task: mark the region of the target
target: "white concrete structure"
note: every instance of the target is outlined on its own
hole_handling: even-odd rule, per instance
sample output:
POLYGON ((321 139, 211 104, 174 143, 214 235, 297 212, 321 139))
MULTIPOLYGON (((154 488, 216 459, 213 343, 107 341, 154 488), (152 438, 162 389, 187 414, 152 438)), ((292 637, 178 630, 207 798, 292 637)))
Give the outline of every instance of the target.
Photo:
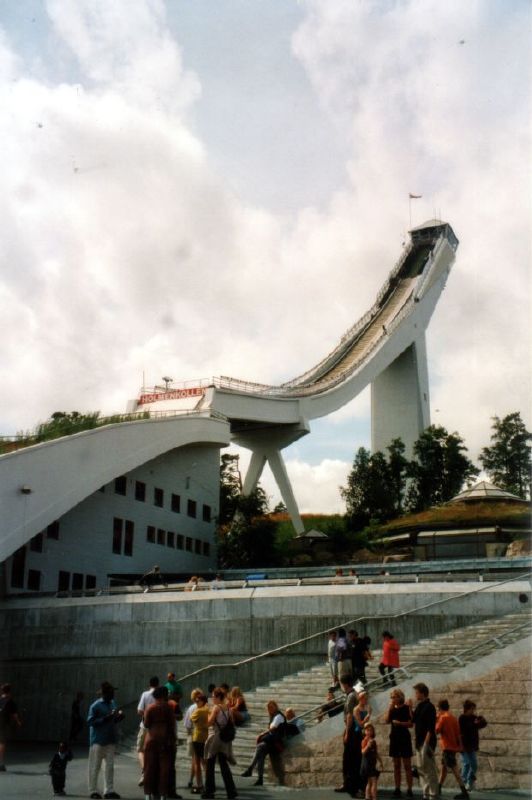
POLYGON ((196 408, 216 410, 231 421, 231 440, 253 451, 244 487, 246 494, 255 488, 265 463, 269 463, 297 532, 304 530, 280 451, 310 431, 310 421, 335 411, 357 396, 370 383, 372 387, 372 448, 380 451, 396 437, 403 438, 408 454, 419 435, 430 423, 428 378, 425 342, 425 331, 448 276, 459 243, 449 224, 438 220, 431 220, 411 231, 409 242, 379 293, 373 306, 342 338, 337 347, 316 366, 299 377, 280 386, 260 385, 225 377, 141 393, 140 398, 130 406, 130 410, 168 408, 174 403, 196 408))
POLYGON ((229 443, 229 423, 206 412, 118 423, 36 445, 0 457, 0 506, 2 510, 0 545, 0 562, 5 561, 5 582, 7 591, 77 589, 106 585, 108 575, 114 573, 139 574, 158 564, 163 572, 204 571, 215 567, 214 520, 218 512, 219 490, 219 449, 229 443))
POLYGON ((453 263, 458 242, 449 224, 434 219, 411 231, 410 240, 369 311, 344 335, 336 348, 316 366, 299 377, 280 386, 259 385, 224 377, 174 387, 168 385, 143 392, 128 410, 150 411, 152 418, 110 425, 34 446, 0 457, 0 563, 12 555, 16 562, 9 565, 15 588, 56 588, 58 584, 78 587, 115 571, 135 573, 147 569, 156 559, 162 568, 178 571, 214 565, 211 534, 202 526, 212 524, 190 515, 180 530, 175 513, 158 503, 147 515, 145 502, 128 496, 140 482, 149 493, 157 487, 166 498, 182 494, 182 479, 192 480, 191 458, 200 457, 200 444, 204 447, 195 494, 186 497, 214 517, 218 493, 218 471, 214 467, 219 448, 233 441, 253 451, 243 492, 251 493, 268 461, 298 534, 304 529, 280 451, 310 431, 310 421, 335 411, 359 394, 368 384, 372 385, 372 448, 381 449, 399 435, 409 449, 430 420, 424 333, 453 263), (127 503, 113 490, 111 503, 108 490, 116 479, 125 482, 127 503), (155 528, 155 541, 166 541, 156 557, 147 529, 155 528), (185 545, 176 564, 174 545, 179 534, 185 545), (65 544, 58 548, 54 540, 58 520, 65 544), (95 555, 106 555, 98 569, 92 565, 95 555), (26 552, 26 543, 41 533, 47 551, 38 537, 26 552), (46 570, 38 570, 46 561, 45 555, 51 559, 46 570), (50 573, 57 569, 64 574, 62 579, 50 573), (83 569, 78 565, 89 557, 83 569))

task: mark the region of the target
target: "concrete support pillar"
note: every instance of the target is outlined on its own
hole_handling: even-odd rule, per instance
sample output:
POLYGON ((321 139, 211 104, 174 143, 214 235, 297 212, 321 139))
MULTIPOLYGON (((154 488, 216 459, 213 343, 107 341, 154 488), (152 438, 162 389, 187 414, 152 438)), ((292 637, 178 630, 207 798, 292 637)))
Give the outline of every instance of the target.
POLYGON ((297 534, 303 533, 305 529, 299 513, 298 507, 286 469, 284 461, 279 450, 273 450, 268 452, 268 462, 280 491, 288 512, 290 514, 292 522, 297 534))
POLYGON ((264 452, 254 450, 252 453, 251 459, 246 474, 243 485, 242 492, 244 496, 248 496, 255 490, 267 460, 264 452))
POLYGON ((376 378, 371 387, 371 417, 372 451, 385 451, 386 446, 395 438, 400 437, 405 444, 407 457, 411 457, 414 444, 423 430, 430 425, 429 391, 425 336, 423 334, 411 345, 388 367, 376 378))

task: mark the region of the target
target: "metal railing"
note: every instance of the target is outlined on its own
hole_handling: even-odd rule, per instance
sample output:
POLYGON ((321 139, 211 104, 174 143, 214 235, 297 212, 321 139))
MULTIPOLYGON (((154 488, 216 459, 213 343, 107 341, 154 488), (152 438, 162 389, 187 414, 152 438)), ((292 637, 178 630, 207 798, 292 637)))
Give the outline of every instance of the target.
MULTIPOLYGON (((415 659, 389 673, 385 676, 380 676, 364 683, 364 687, 368 694, 386 690, 392 688, 391 679, 398 680, 411 679, 416 673, 425 672, 437 672, 446 671, 451 667, 457 668, 478 659, 469 657, 473 655, 480 657, 501 648, 515 641, 515 634, 528 630, 532 630, 532 620, 529 616, 527 621, 500 633, 489 637, 468 648, 460 650, 455 654, 439 660, 428 659, 415 659)), ((310 725, 327 715, 328 711, 333 711, 345 704, 342 697, 331 708, 324 712, 323 703, 306 710, 297 716, 310 725)))
MULTIPOLYGON (((459 593, 450 597, 441 599, 394 614, 363 616, 339 623, 336 627, 346 628, 358 623, 382 619, 391 620, 404 618, 426 609, 446 604, 455 600, 509 583, 530 578, 532 573, 528 572, 502 581, 483 583, 481 587, 459 593)), ((316 639, 325 637, 330 632, 330 626, 325 630, 321 630, 315 633, 256 655, 248 657, 237 662, 223 663, 212 663, 180 677, 180 682, 197 676, 212 669, 233 669, 256 662, 267 657, 277 656, 292 648, 316 639)))

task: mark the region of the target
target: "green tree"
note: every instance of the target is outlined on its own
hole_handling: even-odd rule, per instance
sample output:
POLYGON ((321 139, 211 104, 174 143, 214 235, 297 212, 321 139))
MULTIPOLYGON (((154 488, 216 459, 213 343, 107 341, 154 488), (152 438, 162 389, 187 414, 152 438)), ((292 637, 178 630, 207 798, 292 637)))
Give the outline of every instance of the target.
POLYGON ((237 509, 242 490, 242 486, 241 475, 239 469, 239 456, 226 453, 221 456, 220 471, 220 495, 218 521, 218 525, 223 525, 231 522, 237 509))
POLYGON ((349 528, 359 530, 365 527, 371 518, 377 518, 382 521, 389 519, 394 513, 394 498, 391 490, 392 480, 390 466, 382 452, 378 451, 372 455, 366 448, 360 447, 356 453, 352 469, 348 476, 346 487, 340 487, 340 493, 346 504, 346 516, 349 528))
POLYGON ((410 511, 420 511, 447 501, 460 491, 464 484, 478 475, 478 470, 465 454, 467 450, 462 439, 457 432, 449 434, 442 426, 431 425, 421 435, 414 446, 414 456, 409 468, 410 485, 407 493, 406 504, 410 511))
POLYGON ((530 498, 532 461, 531 454, 531 448, 532 434, 527 430, 519 412, 513 412, 501 419, 497 416, 493 417, 491 445, 483 448, 479 457, 480 462, 492 481, 501 488, 525 499, 530 498))
POLYGON ((394 515, 399 517, 403 510, 403 502, 406 489, 406 482, 409 470, 409 462, 405 455, 405 446, 403 442, 400 438, 395 438, 387 448, 388 454, 389 476, 389 487, 392 494, 392 499, 394 515))

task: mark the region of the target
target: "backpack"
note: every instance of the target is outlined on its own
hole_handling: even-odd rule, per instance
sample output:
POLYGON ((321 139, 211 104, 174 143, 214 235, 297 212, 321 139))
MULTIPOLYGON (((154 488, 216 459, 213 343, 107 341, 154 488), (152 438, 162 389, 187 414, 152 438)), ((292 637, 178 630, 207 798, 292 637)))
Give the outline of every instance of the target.
POLYGON ((222 742, 226 743, 230 743, 235 739, 236 733, 236 729, 234 723, 230 714, 229 713, 225 727, 221 727, 217 721, 216 722, 219 728, 219 735, 222 742))

